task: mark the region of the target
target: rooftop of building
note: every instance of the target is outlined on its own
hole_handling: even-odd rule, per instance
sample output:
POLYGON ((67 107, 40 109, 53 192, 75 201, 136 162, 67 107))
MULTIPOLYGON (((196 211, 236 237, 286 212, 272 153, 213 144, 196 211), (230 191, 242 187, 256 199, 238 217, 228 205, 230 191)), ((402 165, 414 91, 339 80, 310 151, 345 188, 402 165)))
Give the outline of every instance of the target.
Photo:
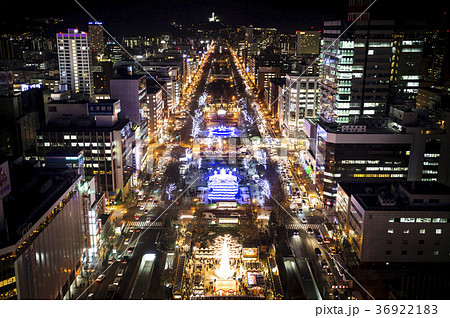
MULTIPOLYGON (((306 118, 306 120, 315 125, 319 125, 329 133, 333 133, 338 134, 340 133, 345 134, 356 134, 360 133, 365 134, 401 134, 402 132, 393 128, 382 126, 384 127, 374 127, 367 125, 368 117, 366 117, 365 122, 357 123, 350 123, 344 124, 332 122, 328 122, 324 120, 317 118, 306 118), (359 127, 365 126, 364 131, 358 131, 357 129, 354 131, 343 131, 343 127, 348 127, 350 126, 359 127)), ((373 117, 373 120, 383 120, 382 116, 378 118, 373 117)))
POLYGON ((410 181, 405 182, 366 182, 362 183, 348 182, 339 182, 339 185, 348 196, 353 195, 365 210, 414 210, 425 211, 423 210, 449 211, 450 207, 450 187, 436 182, 410 181), (444 199, 437 203, 430 203, 426 200, 420 203, 414 203, 409 196, 415 197, 423 195, 423 197, 432 196, 432 198, 441 197, 444 199))
POLYGON ((37 162, 20 162, 22 163, 10 165, 11 193, 3 199, 4 211, 4 215, 8 229, 0 233, 0 249, 12 245, 16 244, 29 229, 46 214, 46 213, 73 184, 79 176, 75 170, 64 168, 43 168, 38 166, 37 162))
POLYGON ((49 122, 46 126, 41 128, 37 130, 37 133, 48 132, 110 132, 120 130, 124 128, 130 121, 125 118, 119 118, 118 121, 111 126, 107 127, 100 127, 96 126, 96 121, 88 117, 84 117, 86 118, 81 118, 81 121, 76 121, 79 123, 71 123, 67 125, 62 125, 55 122, 53 123, 49 122))

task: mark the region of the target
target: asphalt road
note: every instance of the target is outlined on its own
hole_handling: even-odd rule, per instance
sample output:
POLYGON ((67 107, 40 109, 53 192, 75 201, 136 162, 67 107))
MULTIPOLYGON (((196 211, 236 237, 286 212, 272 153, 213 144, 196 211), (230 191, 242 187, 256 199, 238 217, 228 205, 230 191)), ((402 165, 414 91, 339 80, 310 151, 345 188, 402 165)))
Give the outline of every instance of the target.
MULTIPOLYGON (((124 240, 130 237, 130 244, 126 245, 135 247, 133 252, 126 265, 119 262, 112 263, 106 273, 106 278, 100 283, 96 281, 85 295, 87 297, 90 293, 94 293, 94 299, 100 300, 105 299, 108 289, 109 284, 112 284, 117 275, 118 270, 121 268, 125 268, 126 270, 118 286, 119 288, 114 299, 128 299, 130 294, 131 289, 138 270, 139 265, 143 255, 149 253, 155 253, 156 255, 157 250, 155 242, 159 229, 149 229, 141 233, 139 240, 136 238, 140 235, 136 233, 127 233, 123 235, 124 240)), ((125 247, 122 243, 119 251, 125 247)))

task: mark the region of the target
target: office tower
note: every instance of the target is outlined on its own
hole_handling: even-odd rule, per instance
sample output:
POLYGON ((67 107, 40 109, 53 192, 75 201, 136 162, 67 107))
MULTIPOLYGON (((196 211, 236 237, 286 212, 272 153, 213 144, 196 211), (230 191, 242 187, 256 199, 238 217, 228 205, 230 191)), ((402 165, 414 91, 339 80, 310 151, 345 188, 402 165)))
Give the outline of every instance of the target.
POLYGON ((305 54, 309 54, 318 55, 320 52, 320 32, 318 31, 298 31, 296 32, 297 36, 297 43, 296 54, 298 55, 305 54))
POLYGON ((349 0, 348 15, 348 21, 353 21, 358 18, 360 20, 368 20, 370 16, 369 10, 367 11, 363 14, 362 12, 369 6, 372 1, 373 0, 349 0))
POLYGON ((102 22, 89 22, 88 25, 88 31, 90 36, 90 40, 91 50, 93 58, 93 62, 96 63, 105 53, 105 46, 104 35, 102 26, 102 22))
POLYGON ((283 124, 283 132, 286 137, 298 138, 304 135, 302 130, 304 118, 316 116, 316 111, 318 106, 319 88, 318 76, 310 75, 304 75, 300 76, 295 74, 286 74, 285 108, 283 114, 283 124))
POLYGON ((421 69, 424 40, 423 32, 420 30, 414 30, 410 28, 406 29, 398 30, 394 33, 393 52, 391 64, 390 87, 390 94, 389 98, 390 104, 415 106, 419 88, 419 82, 422 78, 421 69))
POLYGON ((135 165, 134 144, 135 134, 130 121, 124 118, 119 118, 120 106, 120 100, 104 100, 100 99, 98 103, 90 103, 86 101, 76 101, 66 100, 54 101, 46 105, 49 118, 48 124, 37 131, 37 142, 38 158, 42 163, 47 153, 54 149, 63 149, 67 150, 82 149, 84 154, 84 171, 87 176, 96 176, 100 190, 110 198, 125 197, 130 189, 127 185, 134 172, 133 166, 135 165))
POLYGON ((332 205, 335 200, 337 182, 345 181, 354 182, 395 181, 399 180, 418 181, 436 181, 450 186, 450 150, 448 146, 450 142, 450 137, 448 124, 450 113, 444 112, 441 120, 445 123, 443 128, 437 124, 432 124, 428 118, 418 118, 418 112, 412 111, 399 106, 391 109, 391 117, 373 117, 369 116, 362 118, 355 124, 337 124, 311 118, 305 119, 303 123, 303 129, 307 137, 307 150, 300 154, 301 162, 323 196, 326 203, 332 205))
POLYGON ((323 30, 322 63, 320 72, 322 115, 325 120, 342 123, 352 123, 361 115, 378 115, 385 114, 387 110, 387 102, 389 90, 389 84, 393 43, 394 21, 388 20, 376 20, 358 21, 346 33, 342 34, 349 23, 337 20, 339 21, 325 21, 323 30))
POLYGON ((448 262, 450 247, 450 211, 450 187, 434 182, 347 183, 339 182, 337 189, 336 224, 346 236, 359 261, 363 263, 383 263, 390 262, 401 263, 412 262, 416 263, 443 262, 448 262))
POLYGON ((93 98, 94 89, 92 71, 92 64, 89 40, 89 35, 85 32, 80 31, 77 29, 68 29, 68 33, 63 33, 61 32, 57 34, 57 46, 60 75, 60 84, 67 86, 67 89, 74 93, 82 93, 89 98, 93 98))

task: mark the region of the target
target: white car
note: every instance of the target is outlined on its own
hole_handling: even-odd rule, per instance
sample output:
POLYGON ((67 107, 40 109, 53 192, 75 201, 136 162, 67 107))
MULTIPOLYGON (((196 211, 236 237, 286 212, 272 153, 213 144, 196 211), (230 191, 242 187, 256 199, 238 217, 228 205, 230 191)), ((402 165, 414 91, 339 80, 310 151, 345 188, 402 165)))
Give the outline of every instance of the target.
POLYGON ((101 275, 100 274, 96 280, 96 282, 102 282, 104 280, 105 276, 106 275, 102 274, 101 275))
POLYGON ((306 218, 307 217, 302 217, 301 222, 302 220, 302 223, 306 224, 308 222, 306 218))

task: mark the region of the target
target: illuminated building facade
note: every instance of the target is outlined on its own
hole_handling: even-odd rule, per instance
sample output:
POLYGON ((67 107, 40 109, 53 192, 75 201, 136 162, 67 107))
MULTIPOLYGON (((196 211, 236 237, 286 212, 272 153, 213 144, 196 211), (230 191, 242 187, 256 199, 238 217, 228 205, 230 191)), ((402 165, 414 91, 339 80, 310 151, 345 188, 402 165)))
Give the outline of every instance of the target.
POLYGON ((297 55, 305 54, 309 54, 318 55, 320 52, 320 32, 318 31, 298 31, 296 32, 297 38, 297 46, 296 51, 297 55))
POLYGON ((394 21, 384 20, 359 21, 341 37, 348 24, 343 21, 324 21, 323 39, 321 52, 322 62, 320 73, 322 116, 329 121, 341 123, 352 123, 361 115, 381 115, 386 113, 390 78, 394 28, 394 21))
POLYGON ((285 108, 283 112, 283 129, 287 137, 299 138, 302 134, 303 121, 305 117, 315 117, 318 106, 320 85, 318 76, 306 75, 301 76, 292 74, 287 74, 286 79, 285 108))
POLYGON ((45 168, 35 168, 31 165, 22 164, 15 170, 11 169, 11 177, 16 179, 16 188, 11 189, 14 196, 0 202, 4 210, 3 218, 7 220, 7 229, 0 232, 0 299, 68 299, 71 295, 71 288, 77 285, 77 277, 81 272, 82 256, 85 246, 85 240, 83 208, 83 197, 82 176, 77 174, 76 170, 45 168))
POLYGON ((56 35, 60 77, 60 85, 67 85, 67 89, 74 93, 84 93, 88 98, 93 98, 94 91, 94 87, 92 69, 92 64, 91 51, 88 33, 79 31, 78 29, 68 29, 68 33, 63 33, 61 32, 56 35))
POLYGON ((95 21, 97 22, 89 22, 88 25, 88 29, 90 37, 90 42, 93 58, 94 56, 94 62, 99 59, 104 55, 105 51, 105 43, 103 30, 102 26, 102 22, 95 21))
POLYGON ((359 260, 364 263, 409 262, 448 262, 450 258, 450 188, 435 182, 406 182, 402 183, 392 182, 388 183, 338 183, 336 213, 338 224, 347 236, 351 246, 359 260))

